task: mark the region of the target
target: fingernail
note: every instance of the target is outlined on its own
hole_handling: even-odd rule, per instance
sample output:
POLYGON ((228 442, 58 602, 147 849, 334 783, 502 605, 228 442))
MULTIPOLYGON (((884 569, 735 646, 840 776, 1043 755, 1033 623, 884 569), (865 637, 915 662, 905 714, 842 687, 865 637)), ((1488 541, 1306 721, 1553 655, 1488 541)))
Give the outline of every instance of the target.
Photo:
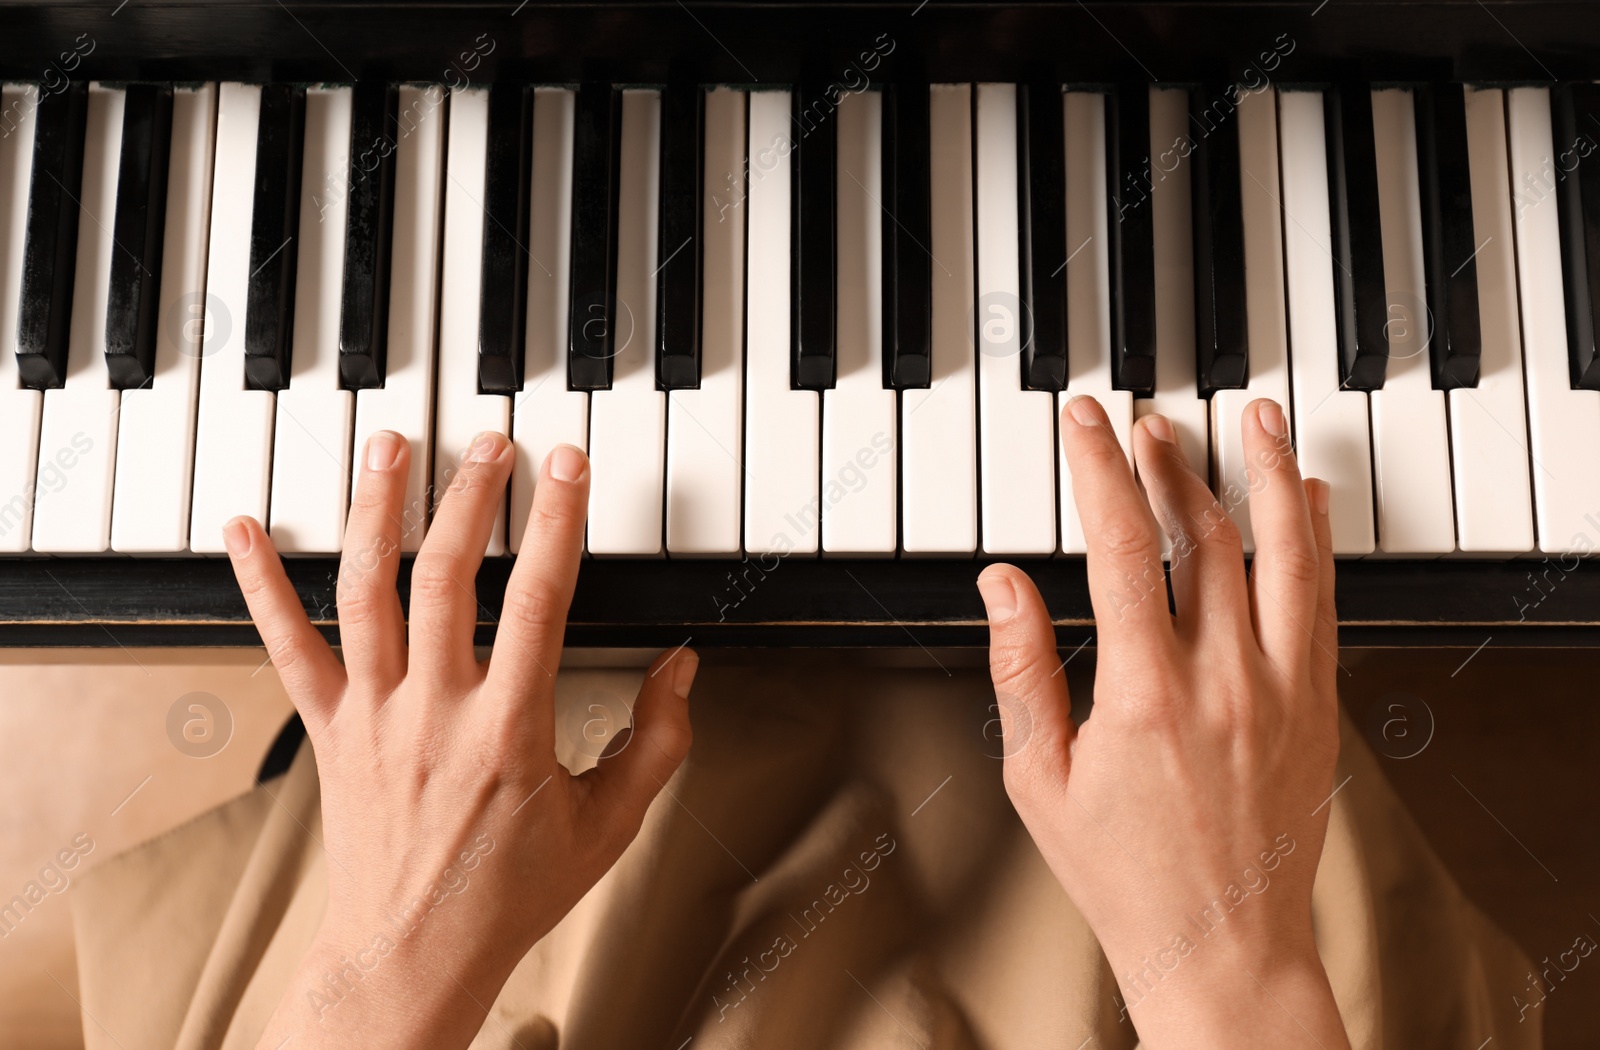
POLYGON ((1078 395, 1068 401, 1068 410, 1077 423, 1084 426, 1096 426, 1108 424, 1108 420, 1099 404, 1091 397, 1084 395, 1078 395))
POLYGON ((393 466, 398 457, 400 449, 400 435, 392 431, 383 430, 375 433, 370 437, 367 445, 366 462, 367 469, 371 471, 383 471, 393 466))
POLYGON ((250 532, 243 517, 235 517, 225 524, 223 528, 223 536, 225 547, 233 557, 243 557, 249 553, 252 545, 250 532))
POLYGON ((977 580, 977 585, 985 605, 991 625, 1006 622, 1015 614, 1017 603, 1015 588, 1005 573, 985 571, 977 580))
POLYGON ((1319 516, 1326 516, 1329 511, 1330 486, 1327 482, 1319 479, 1312 479, 1310 487, 1310 501, 1313 509, 1319 516))
POLYGON ((699 661, 698 655, 692 650, 682 648, 673 659, 673 691, 678 697, 687 699, 697 672, 699 661))
POLYGON ((585 474, 587 467, 586 458, 580 450, 568 445, 559 445, 549 453, 549 471, 553 479, 564 482, 572 482, 580 480, 585 474))
POLYGON ((1258 404, 1258 420, 1263 428, 1270 435, 1276 438, 1283 438, 1287 432, 1286 420, 1281 409, 1274 401, 1264 400, 1258 404))
POLYGON ((503 436, 494 431, 485 431, 475 435, 464 459, 468 462, 491 463, 498 459, 503 449, 502 443, 503 436))
POLYGON ((1145 427, 1152 436, 1164 442, 1171 444, 1176 444, 1176 437, 1174 429, 1170 421, 1160 414, 1153 413, 1144 417, 1145 427))

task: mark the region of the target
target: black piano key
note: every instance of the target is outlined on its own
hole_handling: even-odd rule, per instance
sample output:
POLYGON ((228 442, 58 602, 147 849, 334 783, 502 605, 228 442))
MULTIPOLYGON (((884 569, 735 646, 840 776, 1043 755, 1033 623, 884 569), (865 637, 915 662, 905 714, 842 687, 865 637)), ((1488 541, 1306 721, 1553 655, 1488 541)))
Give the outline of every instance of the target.
POLYGON ((261 89, 245 324, 245 370, 247 388, 274 391, 286 388, 290 379, 304 124, 304 87, 268 84, 261 89))
POLYGON ((1061 85, 1046 81, 1018 86, 1019 200, 1019 267, 1021 298, 1019 317, 1023 386, 1028 389, 1060 391, 1066 387, 1067 342, 1065 174, 1064 97, 1061 85))
POLYGON ((1477 386, 1481 353, 1481 337, 1475 257, 1478 249, 1473 221, 1464 85, 1440 84, 1418 88, 1415 97, 1427 317, 1411 319, 1411 323, 1432 325, 1429 345, 1434 386, 1440 390, 1477 386))
POLYGON ((704 135, 704 95, 697 84, 671 84, 663 90, 657 312, 657 382, 660 389, 694 389, 700 386, 700 297, 704 135))
POLYGON ((890 85, 883 94, 882 153, 883 170, 882 275, 884 310, 883 357, 885 387, 897 389, 927 388, 931 381, 932 302, 930 88, 926 83, 890 85))
POLYGON ((170 85, 136 84, 126 88, 113 235, 114 245, 110 266, 105 341, 106 360, 111 387, 118 389, 140 389, 153 379, 158 313, 157 297, 161 280, 173 95, 170 85))
POLYGON ((385 373, 393 212, 395 136, 398 91, 391 85, 379 80, 358 83, 353 90, 349 177, 339 339, 340 388, 352 390, 382 387, 385 373))
POLYGON ((617 193, 620 157, 620 102, 611 84, 587 83, 578 88, 575 107, 573 204, 571 239, 569 345, 569 388, 576 390, 610 389, 617 308, 614 270, 617 250, 617 193))
POLYGON ((521 85, 500 82, 490 89, 480 284, 478 359, 479 390, 483 393, 513 394, 521 391, 526 327, 527 251, 529 195, 531 170, 532 90, 521 85))
POLYGON ((1581 144, 1593 135, 1592 127, 1600 118, 1600 87, 1589 83, 1561 85, 1553 91, 1553 134, 1557 155, 1555 169, 1568 340, 1573 388, 1600 389, 1600 354, 1595 343, 1600 320, 1595 311, 1600 308, 1600 172, 1595 171, 1595 162, 1580 161, 1581 144))
POLYGON ((1343 388, 1372 391, 1383 387, 1388 358, 1388 307, 1381 243, 1375 146, 1370 88, 1359 84, 1325 92, 1325 128, 1329 173, 1331 230, 1333 239, 1335 308, 1343 388))
POLYGON ((21 385, 33 389, 61 388, 65 379, 78 232, 84 144, 87 116, 87 84, 78 81, 53 94, 40 87, 35 119, 35 136, 26 228, 18 328, 17 362, 21 385))
POLYGON ((1108 114, 1107 173, 1109 193, 1108 250, 1112 300, 1111 321, 1113 386, 1145 396, 1154 392, 1156 343, 1155 322, 1153 215, 1148 85, 1141 83, 1125 86, 1107 100, 1115 114, 1108 114))
POLYGON ((1196 143, 1191 181, 1194 249, 1197 373, 1201 395, 1209 397, 1215 390, 1243 388, 1247 377, 1247 347, 1248 341, 1240 163, 1236 88, 1211 85, 1190 92, 1190 133, 1196 143))
POLYGON ((801 85, 793 93, 795 146, 791 152, 792 256, 792 384, 795 389, 831 389, 836 379, 835 337, 836 333, 835 260, 837 123, 827 90, 801 85))

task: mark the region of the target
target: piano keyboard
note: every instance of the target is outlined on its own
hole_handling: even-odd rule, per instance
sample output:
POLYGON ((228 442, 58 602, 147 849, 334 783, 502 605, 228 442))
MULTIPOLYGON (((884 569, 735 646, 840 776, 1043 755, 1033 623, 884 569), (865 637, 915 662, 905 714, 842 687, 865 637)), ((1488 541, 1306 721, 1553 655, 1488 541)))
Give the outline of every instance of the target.
POLYGON ((1263 88, 1082 87, 1040 83, 895 84, 879 91, 534 85, 146 83, 5 84, 0 182, 0 550, 49 554, 218 554, 225 520, 255 515, 286 554, 339 553, 355 451, 379 428, 400 431, 413 445, 403 546, 415 551, 462 451, 485 429, 513 436, 519 456, 490 554, 516 552, 541 459, 558 442, 585 447, 594 462, 588 552, 598 558, 1081 554, 1085 544, 1054 430, 1066 399, 1090 393, 1104 405, 1120 438, 1147 411, 1166 414, 1246 536, 1254 469, 1238 443, 1240 411, 1257 396, 1284 404, 1305 472, 1331 481, 1339 555, 1405 557, 1589 554, 1600 539, 1600 356, 1600 171, 1592 161, 1600 85, 1263 88))

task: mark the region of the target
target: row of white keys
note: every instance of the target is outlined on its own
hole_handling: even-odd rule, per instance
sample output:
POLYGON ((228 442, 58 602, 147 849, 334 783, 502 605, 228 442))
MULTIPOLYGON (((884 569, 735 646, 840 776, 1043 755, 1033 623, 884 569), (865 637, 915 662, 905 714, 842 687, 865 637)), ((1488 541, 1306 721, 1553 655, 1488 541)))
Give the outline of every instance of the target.
MULTIPOLYGON (((1179 444, 1192 468, 1204 479, 1209 471, 1208 404, 1198 393, 1196 353, 1191 184, 1191 165, 1183 162, 1170 173, 1151 168, 1151 173, 1163 176, 1153 180, 1149 200, 1138 206, 1152 207, 1157 350, 1153 396, 1133 401, 1135 418, 1157 412, 1171 421, 1179 444)), ((1149 95, 1150 144, 1182 141, 1189 131, 1189 96, 1185 90, 1151 89, 1149 95)), ((1147 143, 1125 145, 1128 149, 1144 150, 1147 143)), ((1170 551, 1170 537, 1164 537, 1164 546, 1170 551)))
MULTIPOLYGON (((1445 394, 1433 387, 1429 356, 1432 326, 1426 304, 1415 112, 1412 90, 1386 89, 1372 91, 1372 113, 1376 151, 1381 237, 1388 316, 1385 324, 1390 359, 1382 388, 1371 393, 1371 427, 1377 520, 1377 552, 1382 555, 1412 556, 1449 553, 1455 549, 1454 507, 1451 493, 1450 456, 1445 394)), ((1449 266, 1466 260, 1447 260, 1449 266)))
MULTIPOLYGON (((511 398, 502 394, 479 394, 477 361, 488 122, 488 90, 480 88, 464 88, 451 91, 446 167, 443 261, 441 288, 433 468, 430 495, 435 513, 476 434, 493 431, 511 437, 511 398)), ((505 514, 497 515, 485 554, 495 556, 506 553, 505 514)))
POLYGON ((384 386, 356 391, 353 454, 360 458, 372 433, 388 429, 406 437, 410 445, 410 464, 401 519, 401 550, 413 553, 421 544, 428 520, 433 431, 434 352, 438 302, 438 272, 446 90, 438 86, 403 85, 399 91, 400 130, 395 145, 388 338, 384 386))
POLYGON ((1020 333, 1017 313, 1020 308, 1017 106, 1015 84, 980 84, 977 88, 976 123, 977 268, 978 398, 982 550, 987 554, 1052 554, 1057 548, 1055 418, 1055 399, 1047 392, 1022 389, 1020 333))
POLYGON ((658 90, 634 89, 622 91, 617 223, 617 257, 613 376, 611 388, 591 393, 589 441, 592 474, 587 548, 593 555, 660 556, 663 546, 666 398, 656 385, 655 342, 659 225, 661 94, 658 90))
POLYGON ((885 387, 883 366, 882 97, 877 91, 843 95, 837 108, 836 201, 836 384, 822 394, 821 516, 823 549, 826 553, 893 554, 898 542, 897 399, 895 390, 885 387))
MULTIPOLYGON (((1068 331, 1068 388, 1057 396, 1059 413, 1074 396, 1092 396, 1103 406, 1115 436, 1131 460, 1132 393, 1113 388, 1110 317, 1105 98, 1104 93, 1068 91, 1065 98, 1066 198, 1068 260, 1066 264, 1068 331)), ((1071 488, 1070 469, 1062 446, 1059 454, 1061 551, 1071 554, 1084 554, 1088 547, 1071 488)))
POLYGON ((1240 94, 1235 118, 1239 120, 1241 203, 1244 234, 1249 372, 1245 388, 1217 390, 1211 400, 1213 489, 1239 528, 1245 553, 1253 552, 1253 536, 1249 516, 1249 498, 1260 469, 1249 462, 1243 450, 1241 425, 1244 409, 1257 398, 1270 398, 1280 405, 1292 425, 1295 407, 1289 382, 1287 316, 1284 281, 1283 214, 1279 197, 1278 94, 1272 87, 1240 94))
MULTIPOLYGON (((277 394, 269 531, 278 550, 285 553, 330 553, 340 551, 350 492, 350 462, 355 395, 339 386, 339 337, 348 189, 326 195, 304 192, 301 197, 290 384, 277 394)), ((306 90, 302 160, 302 186, 321 186, 325 173, 348 173, 352 107, 352 88, 310 88, 306 90)))
POLYGON ((189 544, 196 553, 222 553, 222 527, 235 515, 248 515, 267 522, 275 406, 274 392, 246 389, 244 353, 251 224, 243 218, 252 215, 261 90, 257 85, 224 82, 219 91, 211 215, 219 220, 212 223, 206 271, 207 292, 194 463, 194 480, 189 544))
POLYGON ((117 183, 125 92, 95 83, 89 89, 72 312, 65 385, 44 392, 32 544, 40 552, 101 552, 109 547, 120 391, 112 388, 104 352, 117 183))
POLYGON ((977 436, 974 401, 977 362, 973 312, 974 261, 971 87, 963 84, 930 87, 930 172, 932 283, 931 374, 929 388, 904 390, 901 403, 902 545, 906 553, 973 552, 977 547, 977 436))
POLYGON ((511 489, 510 550, 520 550, 540 470, 551 449, 562 443, 588 450, 589 392, 567 389, 571 210, 573 169, 575 93, 569 89, 540 87, 535 90, 531 167, 530 226, 525 243, 529 251, 524 381, 512 407, 512 434, 517 446, 511 489))
POLYGON ((1342 388, 1337 348, 1330 221, 1330 203, 1322 92, 1318 91, 1285 91, 1279 95, 1279 122, 1283 209, 1286 216, 1285 250, 1296 447, 1302 473, 1326 480, 1331 485, 1330 514, 1334 553, 1369 555, 1374 549, 1373 495, 1367 393, 1342 388))
POLYGON ((671 555, 737 556, 741 549, 742 445, 745 231, 746 93, 720 87, 706 93, 704 104, 704 179, 702 213, 701 383, 698 389, 675 389, 668 393, 666 544, 671 555))
POLYGON ((123 552, 178 552, 188 549, 196 419, 198 409, 202 342, 206 321, 206 257, 209 238, 217 88, 209 85, 174 88, 158 328, 152 381, 147 387, 122 391, 111 534, 111 548, 123 552))
POLYGON ((1534 538, 1515 246, 1508 167, 1504 93, 1501 89, 1468 89, 1465 93, 1466 117, 1481 338, 1480 374, 1477 386, 1448 392, 1458 550, 1465 553, 1513 553, 1533 550, 1534 538))
POLYGON ((748 241, 746 318, 744 543, 748 554, 813 554, 819 549, 819 396, 815 391, 791 389, 791 195, 793 191, 791 97, 788 91, 755 91, 749 97, 748 241))
POLYGON ((16 361, 22 270, 38 88, 6 84, 0 92, 0 103, 13 122, 10 134, 0 136, 0 552, 28 551, 31 543, 42 392, 21 387, 16 361))
POLYGON ((1571 387, 1553 157, 1557 156, 1553 141, 1549 90, 1544 88, 1512 88, 1507 95, 1510 172, 1516 238, 1530 450, 1538 549, 1546 553, 1587 552, 1596 546, 1596 522, 1600 522, 1600 473, 1594 469, 1594 451, 1600 448, 1600 392, 1571 387))

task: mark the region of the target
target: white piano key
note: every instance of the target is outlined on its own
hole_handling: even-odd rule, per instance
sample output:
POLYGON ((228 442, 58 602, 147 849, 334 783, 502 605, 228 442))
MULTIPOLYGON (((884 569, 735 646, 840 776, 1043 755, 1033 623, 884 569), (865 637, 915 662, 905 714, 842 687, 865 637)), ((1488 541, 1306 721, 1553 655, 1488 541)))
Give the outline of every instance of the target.
POLYGON ((36 86, 6 85, 0 91, 0 104, 12 123, 10 133, 0 137, 0 552, 27 551, 31 542, 42 401, 42 392, 21 387, 16 362, 17 338, 26 224, 35 124, 36 86))
POLYGON ((663 550, 666 407, 665 394, 657 388, 654 362, 658 256, 661 99, 659 90, 624 90, 621 105, 621 158, 618 196, 617 305, 612 389, 593 391, 590 401, 590 450, 592 475, 587 549, 594 555, 659 556, 663 550))
POLYGON ((668 391, 666 547, 671 554, 737 555, 741 548, 741 416, 743 371, 745 207, 733 203, 745 197, 746 93, 720 87, 706 93, 704 108, 705 151, 703 167, 705 181, 702 211, 701 385, 699 389, 668 391))
POLYGON ((1018 160, 1016 87, 1009 84, 979 84, 976 104, 977 266, 978 413, 981 477, 980 497, 982 548, 986 554, 1053 554, 1057 545, 1055 400, 1048 392, 1022 389, 1019 324, 1018 160))
POLYGON ((588 450, 589 392, 567 388, 571 210, 573 169, 575 94, 571 89, 537 88, 534 103, 530 212, 531 229, 525 237, 529 250, 524 379, 512 409, 513 436, 517 447, 511 490, 509 549, 518 551, 527 522, 539 473, 550 450, 562 443, 588 450))
POLYGON ((111 387, 104 352, 115 209, 125 92, 95 84, 90 85, 84 151, 77 252, 65 385, 44 392, 32 547, 42 552, 101 552, 109 545, 120 392, 111 387))
POLYGON ((885 388, 883 367, 882 110, 880 92, 863 92, 842 96, 833 119, 837 120, 836 191, 836 385, 822 394, 822 539, 825 553, 893 554, 898 542, 897 503, 896 392, 885 388))
POLYGON ((1385 89, 1371 93, 1377 159, 1380 221, 1388 313, 1386 326, 1390 356, 1384 386, 1371 394, 1371 426, 1377 521, 1377 552, 1384 555, 1442 554, 1455 550, 1454 508, 1450 480, 1450 458, 1445 393, 1433 388, 1430 361, 1430 325, 1426 304, 1415 113, 1411 90, 1385 89))
MULTIPOLYGON (((436 510, 476 434, 492 431, 511 436, 511 397, 479 393, 477 357, 484 193, 488 122, 488 92, 484 88, 464 88, 451 91, 446 164, 444 231, 433 466, 430 493, 436 510)), ((497 517, 485 554, 496 556, 506 552, 504 513, 497 517)))
POLYGON ((1501 89, 1469 89, 1464 93, 1478 284, 1481 349, 1479 382, 1475 388, 1451 390, 1448 394, 1458 550, 1475 553, 1515 553, 1532 551, 1534 541, 1527 428, 1510 183, 1508 172, 1504 94, 1501 89))
POLYGON ((1328 481, 1331 487, 1330 516, 1335 554, 1370 554, 1374 549, 1373 495, 1367 395, 1364 391, 1342 390, 1337 350, 1330 225, 1330 202, 1321 92, 1288 90, 1279 96, 1283 210, 1286 216, 1285 249, 1296 446, 1302 473, 1328 481))
POLYGON ((750 94, 748 193, 742 205, 747 209, 749 251, 747 261, 744 532, 746 552, 768 554, 813 553, 817 552, 820 509, 819 483, 820 400, 816 391, 791 389, 790 277, 791 263, 790 207, 792 186, 790 92, 758 91, 750 94))
POLYGON ((425 534, 429 508, 428 482, 433 460, 433 404, 438 308, 438 265, 442 203, 445 87, 407 84, 399 89, 400 134, 396 136, 387 353, 384 386, 356 391, 352 473, 357 473, 366 442, 377 431, 388 430, 403 434, 410 444, 410 466, 400 523, 402 552, 416 552, 425 534))
POLYGON ((977 548, 977 439, 975 413, 976 345, 973 327, 974 265, 971 87, 964 84, 933 85, 930 91, 931 195, 932 312, 932 362, 929 388, 902 391, 901 439, 903 547, 907 553, 971 553, 977 548))
MULTIPOLYGON (((1196 353, 1192 214, 1190 164, 1184 162, 1152 183, 1149 198, 1137 206, 1152 208, 1154 255, 1157 350, 1154 395, 1133 400, 1134 418, 1158 412, 1172 422, 1178 441, 1194 470, 1205 478, 1209 472, 1208 405, 1198 392, 1196 353)), ((1188 91, 1151 88, 1149 96, 1150 142, 1165 144, 1179 141, 1190 132, 1188 91)), ((1170 550, 1170 538, 1163 537, 1164 554, 1170 550)), ((1124 144, 1123 148, 1144 150, 1144 142, 1136 146, 1124 144)))
POLYGON ((1549 93, 1545 88, 1513 88, 1508 94, 1510 172, 1516 239, 1531 462, 1538 549, 1546 553, 1589 552, 1600 544, 1593 521, 1600 518, 1600 473, 1594 469, 1594 451, 1600 447, 1600 392, 1571 388, 1553 163, 1558 151, 1571 150, 1571 144, 1553 142, 1549 93))
POLYGON ((201 359, 200 397, 195 445, 193 503, 189 540, 191 550, 204 553, 223 553, 222 526, 235 515, 248 515, 267 522, 275 393, 245 388, 244 342, 257 135, 261 89, 254 85, 223 83, 219 92, 211 212, 213 217, 206 270, 207 295, 201 359))
POLYGON ((198 412, 201 344, 206 314, 206 255, 209 233, 217 92, 214 85, 174 89, 170 155, 154 375, 149 386, 122 392, 111 535, 111 548, 124 552, 179 552, 188 547, 196 417, 198 412))
POLYGON ((1260 470, 1244 455, 1241 433, 1242 413, 1257 398, 1270 398, 1280 405, 1292 426, 1295 406, 1290 391, 1279 161, 1276 89, 1268 87, 1254 92, 1242 92, 1235 114, 1239 122, 1241 198, 1244 237, 1249 368, 1245 389, 1216 391, 1211 398, 1211 421, 1214 491, 1239 528, 1245 553, 1253 552, 1253 537, 1249 517, 1249 498, 1260 470))
POLYGON ((354 393, 339 387, 339 336, 348 190, 342 183, 348 170, 352 112, 352 88, 311 88, 306 91, 302 186, 320 186, 327 173, 338 173, 339 193, 302 193, 300 218, 290 385, 278 393, 272 474, 270 534, 280 553, 334 553, 340 551, 350 492, 354 393))

